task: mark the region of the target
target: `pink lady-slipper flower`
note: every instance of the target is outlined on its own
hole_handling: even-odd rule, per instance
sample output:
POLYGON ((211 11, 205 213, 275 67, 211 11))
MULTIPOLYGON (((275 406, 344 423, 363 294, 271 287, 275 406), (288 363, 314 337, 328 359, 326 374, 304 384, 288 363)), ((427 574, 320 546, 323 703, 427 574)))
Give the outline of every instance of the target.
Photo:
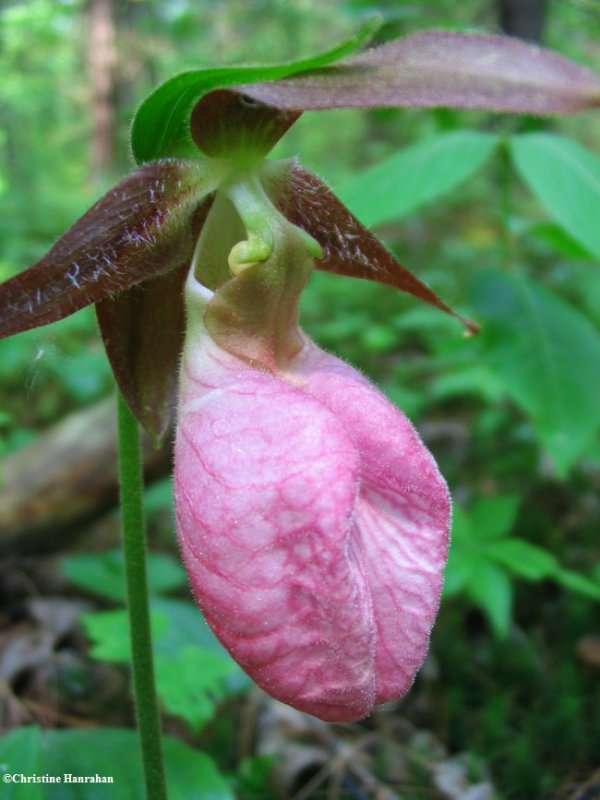
POLYGON ((600 83, 594 74, 548 51, 505 38, 427 31, 348 58, 368 33, 313 59, 283 65, 197 70, 171 78, 144 102, 134 120, 131 145, 141 167, 98 201, 38 263, 0 286, 0 338, 52 322, 96 302, 101 331, 119 388, 136 417, 159 442, 169 432, 176 407, 175 490, 178 535, 194 594, 216 636, 257 683, 276 698, 328 721, 360 720, 377 704, 399 697, 408 689, 425 656, 438 605, 448 542, 450 503, 445 481, 409 421, 353 368, 321 350, 298 329, 297 302, 313 268, 379 281, 453 313, 433 292, 394 259, 317 177, 292 162, 267 162, 263 158, 305 109, 399 106, 478 108, 517 113, 570 113, 599 105, 600 83))
MULTIPOLYGON (((188 326, 182 363, 175 459, 175 492, 177 524, 184 559, 195 595, 213 631, 256 683, 278 699, 330 722, 363 718, 375 705, 403 695, 423 661, 438 605, 447 550, 450 515, 449 493, 434 461, 408 420, 355 369, 321 350, 297 328, 295 302, 310 270, 311 257, 305 236, 276 212, 255 182, 257 195, 263 194, 265 225, 272 223, 273 252, 263 261, 250 264, 214 294, 191 271, 187 282, 188 326), (246 296, 262 294, 261 311, 270 322, 258 321, 246 296)), ((197 270, 202 273, 203 236, 197 252, 197 270)))

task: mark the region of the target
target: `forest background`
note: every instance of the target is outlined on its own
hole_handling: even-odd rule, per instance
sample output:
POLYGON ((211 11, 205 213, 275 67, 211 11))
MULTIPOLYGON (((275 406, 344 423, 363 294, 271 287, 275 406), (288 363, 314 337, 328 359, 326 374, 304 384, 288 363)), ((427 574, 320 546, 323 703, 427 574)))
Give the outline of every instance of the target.
MULTIPOLYGON (((315 273, 303 298, 302 323, 314 340, 364 371, 411 417, 438 460, 456 501, 453 542, 443 601, 428 661, 407 699, 360 725, 324 728, 278 710, 251 687, 201 626, 179 564, 172 519, 169 452, 146 452, 159 687, 167 732, 188 749, 176 751, 181 763, 200 763, 221 797, 231 797, 573 798, 600 797, 600 439, 600 126, 594 114, 545 121, 477 112, 384 110, 307 113, 275 149, 273 157, 295 156, 332 186, 359 218, 377 231, 395 255, 456 309, 483 325, 482 335, 465 339, 457 322, 379 285, 315 273)), ((138 104, 155 85, 182 69, 233 63, 290 60, 325 49, 352 32, 376 10, 384 21, 376 42, 432 27, 494 33, 501 27, 534 39, 591 68, 600 70, 600 3, 594 0, 494 4, 491 0, 408 2, 120 0, 32 0, 0 3, 0 281, 38 260, 71 223, 133 165, 128 146, 130 118, 138 104), (510 10, 531 5, 535 24, 526 26, 510 10)), ((100 726, 112 726, 112 758, 126 762, 133 716, 128 693, 127 652, 114 471, 113 385, 91 308, 63 322, 0 342, 0 732, 7 733, 0 757, 34 743, 42 758, 98 747, 100 726), (42 744, 36 725, 56 732, 42 744)))

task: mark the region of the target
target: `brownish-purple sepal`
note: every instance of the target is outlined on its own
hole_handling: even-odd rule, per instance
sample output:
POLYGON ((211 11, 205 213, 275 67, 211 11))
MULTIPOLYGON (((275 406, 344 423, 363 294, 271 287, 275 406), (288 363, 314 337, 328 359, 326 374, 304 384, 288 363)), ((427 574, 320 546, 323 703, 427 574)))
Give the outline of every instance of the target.
POLYGON ((573 113, 600 106, 600 78, 593 72, 551 51, 509 37, 442 31, 426 31, 387 43, 340 63, 296 77, 238 87, 244 94, 276 108, 297 111, 349 107, 371 108, 382 107, 453 107, 539 115, 573 113))
POLYGON ((199 215, 204 218, 206 212, 200 209, 204 195, 213 190, 201 162, 168 159, 146 164, 119 183, 105 195, 66 232, 40 261, 0 286, 0 339, 8 336, 61 319, 88 305, 116 295, 140 282, 169 271, 190 260, 199 228, 195 221, 199 215))
POLYGON ((176 405, 179 362, 183 344, 185 325, 183 289, 190 264, 184 263, 178 268, 98 303, 96 309, 101 333, 114 376, 121 392, 137 419, 151 435, 158 446, 170 429, 176 405))
POLYGON ((309 233, 323 248, 323 258, 315 263, 318 269, 350 277, 367 279, 388 285, 410 294, 458 319, 470 334, 479 333, 479 325, 459 315, 425 284, 397 261, 368 229, 360 223, 319 178, 297 164, 291 163, 286 181, 275 177, 271 190, 281 211, 289 220, 309 233))
POLYGON ((191 136, 200 150, 210 156, 230 158, 240 151, 248 155, 265 156, 300 116, 300 112, 283 111, 263 104, 234 90, 218 89, 207 94, 197 102, 191 114, 190 125, 191 136))

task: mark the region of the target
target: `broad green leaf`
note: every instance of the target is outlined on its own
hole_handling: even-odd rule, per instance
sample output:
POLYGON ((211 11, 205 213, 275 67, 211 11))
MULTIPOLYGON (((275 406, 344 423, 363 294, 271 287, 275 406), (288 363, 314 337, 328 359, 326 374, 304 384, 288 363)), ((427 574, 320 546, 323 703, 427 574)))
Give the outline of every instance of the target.
MULTIPOLYGON (((114 550, 99 554, 78 554, 63 558, 61 562, 62 573, 74 584, 84 589, 117 601, 125 601, 125 580, 122 551, 114 550)), ((149 590, 151 594, 161 594, 185 586, 187 581, 186 574, 182 566, 169 555, 157 553, 148 553, 147 560, 149 590)))
POLYGON ((477 553, 460 544, 453 540, 450 550, 447 565, 444 574, 444 578, 443 591, 444 597, 449 597, 464 591, 470 582, 472 575, 477 573, 481 559, 477 553))
POLYGON ((574 571, 558 567, 553 576, 554 580, 566 588, 596 601, 600 601, 600 582, 589 578, 574 571))
POLYGON ((240 762, 235 778, 236 784, 240 790, 240 796, 246 800, 277 800, 277 793, 271 777, 274 767, 280 757, 279 755, 259 755, 245 758, 240 762))
POLYGON ((546 579, 551 579, 568 589, 593 600, 600 601, 600 583, 577 572, 562 567, 554 555, 543 549, 524 540, 512 538, 496 542, 490 543, 485 553, 508 569, 514 574, 525 579, 535 581, 546 579))
POLYGON ((214 714, 216 704, 230 694, 227 679, 235 674, 238 668, 234 661, 225 654, 213 652, 190 645, 173 654, 158 654, 155 660, 157 687, 163 706, 167 712, 180 716, 188 722, 193 730, 197 730, 210 720, 214 714))
POLYGON ((525 238, 534 237, 549 247, 557 254, 572 261, 583 260, 589 260, 589 250, 584 247, 570 235, 567 232, 564 227, 555 222, 540 222, 524 225, 520 232, 520 237, 525 238))
MULTIPOLYGON (((151 614, 154 644, 157 653, 173 654, 190 644, 194 644, 211 651, 229 657, 208 626, 198 608, 188 602, 179 600, 151 599, 151 614)), ((106 611, 97 611, 82 615, 82 619, 87 635, 94 644, 94 648, 91 654, 94 658, 127 662, 130 658, 129 643, 128 615, 124 608, 106 611)))
POLYGON ((162 614, 169 621, 163 636, 155 642, 157 652, 172 653, 191 643, 213 651, 225 654, 226 652, 209 627, 199 609, 193 602, 178 599, 162 598, 151 599, 151 606, 154 612, 162 614))
POLYGON ((437 377, 431 388, 432 394, 437 398, 444 400, 465 395, 478 396, 482 398, 489 404, 494 404, 502 393, 502 387, 495 376, 484 363, 476 363, 456 367, 437 377))
POLYGON ((538 581, 555 575, 558 567, 558 563, 555 557, 547 551, 522 539, 512 538, 494 542, 490 542, 486 548, 486 553, 492 558, 516 575, 529 580, 538 581))
POLYGON ((580 244, 584 246, 591 254, 600 259, 600 160, 577 143, 552 133, 530 133, 513 137, 510 142, 510 148, 515 166, 519 174, 551 216, 580 244))
POLYGON ((451 528, 452 543, 459 542, 469 543, 472 539, 472 534, 469 516, 462 506, 455 504, 453 508, 452 517, 452 530, 451 528))
POLYGON ((405 216, 421 206, 451 191, 478 171, 497 146, 499 138, 494 134, 464 130, 439 133, 405 149, 399 153, 356 176, 344 184, 338 192, 340 198, 366 226, 378 225, 405 216))
MULTIPOLYGON (((22 774, 27 775, 44 774, 41 765, 40 742, 41 730, 34 726, 28 726, 16 729, 0 740, 0 774, 7 775, 22 774)), ((42 800, 46 797, 43 786, 39 784, 33 784, 9 783, 5 781, 2 786, 2 799, 7 800, 42 800)))
POLYGON ((472 573, 466 590, 471 598, 487 617, 496 636, 501 639, 506 638, 510 628, 512 601, 512 589, 510 580, 505 571, 488 560, 481 559, 476 570, 472 573))
MULTIPOLYGON (((16 800, 104 800, 133 800, 143 796, 139 742, 136 731, 114 728, 41 731, 34 727, 16 730, 0 740, 0 761, 10 773, 18 772, 44 774, 61 778, 61 783, 39 784, 19 787, 17 793, 1 795, 16 800), (94 783, 64 782, 64 775, 112 778, 113 783, 94 783), (32 771, 32 756, 37 767, 32 771), (34 787, 38 794, 27 793, 34 787), (36 744, 34 753, 31 745, 36 744)), ((169 737, 164 737, 163 741, 170 800, 233 800, 233 793, 211 758, 205 754, 169 737)))
POLYGON ((488 542, 506 535, 510 532, 514 524, 521 501, 521 497, 506 494, 481 499, 475 502, 471 508, 469 514, 470 529, 473 539, 488 542))
MULTIPOLYGON (((200 611, 188 602, 160 598, 151 601, 151 615, 158 695, 168 713, 180 715, 194 728, 199 728, 213 717, 218 701, 247 688, 251 681, 210 631, 200 611)), ((95 659, 128 663, 130 659, 128 616, 124 609, 88 613, 82 618, 86 633, 92 643, 90 654, 95 659)))
MULTIPOLYGON (((89 654, 94 659, 128 663, 131 658, 129 631, 129 619, 126 609, 117 609, 83 614, 81 619, 87 636, 92 643, 89 654)), ((156 643, 167 634, 168 620, 165 614, 155 609, 151 609, 151 623, 153 639, 156 643)))
POLYGON ((173 511, 174 500, 173 493, 173 478, 170 476, 154 482, 144 490, 144 509, 147 515, 152 515, 158 512, 173 511))
POLYGON ((444 583, 443 588, 444 596, 451 596, 465 590, 468 585, 472 575, 477 572, 480 560, 480 555, 473 540, 469 517, 463 508, 456 503, 453 508, 452 521, 451 540, 448 561, 444 574, 444 583))
POLYGON ((380 25, 379 19, 375 18, 363 26, 356 35, 331 49, 315 56, 288 63, 262 66, 234 66, 200 69, 182 73, 165 82, 144 101, 134 117, 131 135, 131 145, 136 162, 141 163, 168 155, 199 155, 198 149, 192 142, 188 128, 191 111, 198 99, 213 89, 230 87, 241 84, 275 80, 312 70, 321 69, 355 52, 367 43, 380 25))
POLYGON ((248 688, 252 681, 231 657, 213 633, 198 607, 191 602, 162 597, 151 600, 151 606, 154 612, 159 612, 167 618, 168 626, 162 637, 155 642, 155 650, 157 654, 173 655, 180 650, 192 644, 203 650, 212 652, 229 661, 235 670, 226 681, 229 690, 233 693, 248 688))
POLYGON ((491 271, 476 275, 472 291, 475 314, 483 323, 482 341, 484 357, 503 385, 506 392, 531 418, 540 439, 551 455, 560 473, 565 474, 577 458, 586 448, 600 426, 600 336, 588 319, 548 290, 521 276, 491 271))

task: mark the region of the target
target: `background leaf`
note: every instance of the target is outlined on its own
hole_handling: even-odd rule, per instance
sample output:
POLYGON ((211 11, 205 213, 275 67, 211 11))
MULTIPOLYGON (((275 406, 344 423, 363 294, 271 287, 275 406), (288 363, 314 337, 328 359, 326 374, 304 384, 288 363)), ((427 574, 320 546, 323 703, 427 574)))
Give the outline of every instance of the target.
MULTIPOLYGON (((66 773, 81 776, 110 776, 115 779, 112 785, 67 783, 17 786, 14 795, 6 794, 2 796, 23 800, 132 800, 143 796, 138 738, 133 730, 111 728, 41 731, 30 726, 14 731, 0 740, 0 759, 6 772, 30 774, 35 773, 62 777, 66 773), (32 771, 31 766, 35 761, 37 768, 32 771), (37 794, 29 793, 29 789, 35 789, 37 794)), ((209 756, 169 737, 163 737, 167 779, 170 800, 233 800, 233 793, 209 756)))
POLYGON ((407 148, 347 181, 336 194, 366 226, 378 225, 405 216, 426 203, 444 195, 476 173, 490 156, 498 143, 499 137, 490 133, 462 130, 435 134, 407 148))
POLYGON ((240 671, 238 666, 225 652, 216 652, 189 645, 172 654, 158 654, 155 661, 158 691, 165 710, 181 717, 189 723, 192 730, 196 730, 212 718, 216 704, 232 693, 226 681, 240 671))
MULTIPOLYGON (((0 773, 7 774, 22 773, 26 775, 40 774, 42 770, 40 762, 41 732, 39 728, 31 726, 16 729, 7 736, 0 740, 0 773)), ((35 784, 2 783, 2 797, 6 800, 42 800, 47 796, 42 785, 35 784)))
POLYGON ((540 438, 552 457, 560 473, 564 474, 587 447, 600 426, 600 336, 588 319, 548 290, 521 276, 486 270, 475 277, 472 290, 475 314, 483 323, 482 343, 489 366, 503 383, 506 393, 529 415, 540 438))
POLYGON ((486 616, 496 636, 501 639, 507 637, 510 627, 512 608, 512 586, 509 578, 503 569, 490 561, 481 559, 476 572, 472 574, 466 589, 472 600, 479 606, 486 616))
MULTIPOLYGON (((131 658, 128 616, 125 608, 105 611, 93 612, 82 615, 82 621, 87 636, 92 644, 88 655, 98 660, 102 660, 129 663, 131 658)), ((158 641, 165 636, 168 626, 167 616, 156 609, 151 608, 151 620, 152 634, 154 642, 158 641)))
POLYGON ((486 551, 493 559, 504 566, 516 575, 531 580, 540 580, 555 574, 558 564, 554 556, 545 550, 520 539, 510 538, 488 544, 486 551))
POLYGON ((491 497, 482 498, 473 504, 470 510, 469 519, 470 530, 476 533, 477 537, 485 541, 490 541, 507 535, 513 528, 522 498, 516 495, 503 494, 491 497))
MULTIPOLYGON (((77 554, 64 557, 61 561, 62 572, 72 583, 94 593, 116 601, 125 601, 125 580, 122 550, 113 550, 99 554, 77 554)), ((173 557, 161 553, 149 552, 147 557, 148 577, 149 587, 151 594, 165 593, 186 585, 187 581, 185 570, 173 557)))
POLYGON ((568 589, 592 600, 600 601, 600 582, 562 566, 554 555, 543 548, 520 538, 510 536, 521 500, 515 495, 500 495, 476 500, 467 511, 455 504, 453 511, 454 518, 450 553, 444 581, 444 596, 449 597, 459 594, 466 595, 486 616, 497 638, 505 638, 510 628, 512 599, 511 575, 531 581, 551 579, 568 589))
MULTIPOLYGON (((183 717, 193 729, 198 729, 212 718, 218 703, 225 698, 248 688, 251 681, 218 641, 206 623, 200 611, 190 603, 179 600, 160 598, 151 601, 151 617, 158 693, 166 712, 183 717)), ((90 654, 94 659, 130 663, 130 651, 128 619, 125 609, 86 613, 82 618, 86 633, 92 644, 90 654)))
POLYGON ((551 216, 579 243, 600 260, 600 160, 577 143, 559 135, 548 133, 531 133, 512 137, 510 141, 510 149, 515 166, 519 174, 551 216))

